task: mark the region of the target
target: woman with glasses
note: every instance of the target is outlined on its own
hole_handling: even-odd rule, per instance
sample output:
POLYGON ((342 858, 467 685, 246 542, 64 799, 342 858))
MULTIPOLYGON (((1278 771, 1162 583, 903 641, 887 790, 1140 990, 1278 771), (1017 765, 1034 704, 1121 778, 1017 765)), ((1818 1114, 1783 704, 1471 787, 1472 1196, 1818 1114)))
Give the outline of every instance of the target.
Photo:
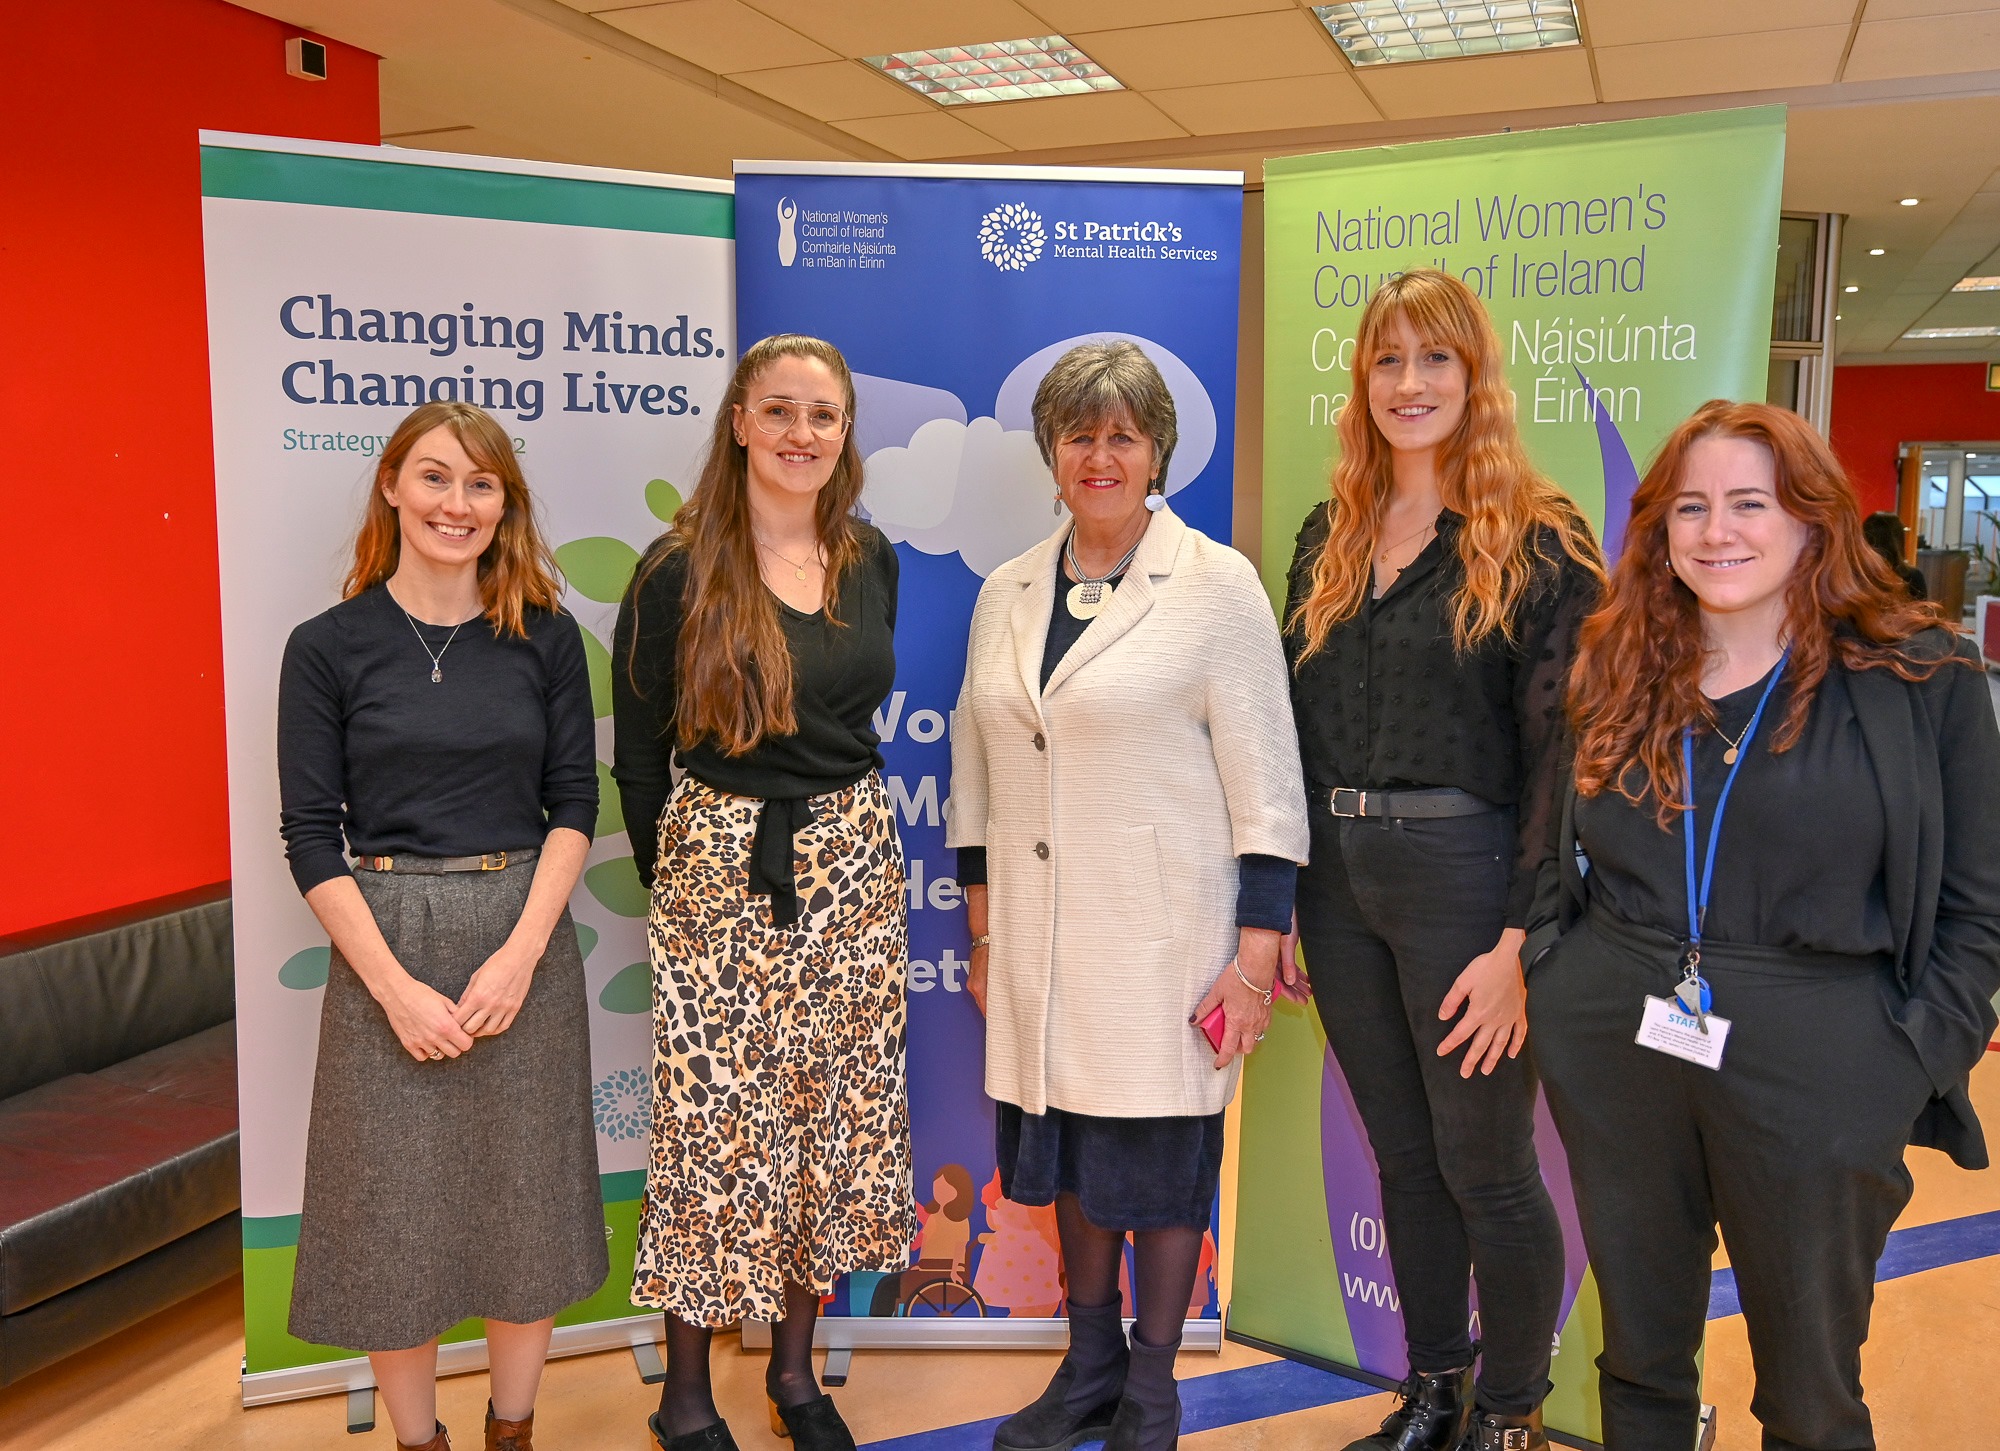
POLYGON ((734 1451, 713 1400, 707 1363, 711 1331, 749 1318, 775 1322, 767 1385, 774 1429, 809 1451, 852 1451, 854 1441, 812 1372, 811 1347, 818 1305, 843 1273, 903 1270, 915 1229, 903 1055, 907 945, 904 869, 872 718, 893 685, 898 556, 879 530, 853 516, 864 480, 851 429, 854 387, 842 354, 819 339, 781 334, 750 347, 735 370, 696 491, 642 561, 620 608, 614 646, 615 775, 640 879, 649 886, 655 1045, 653 1131, 632 1301, 665 1310, 668 1375, 651 1429, 666 1451, 734 1451))

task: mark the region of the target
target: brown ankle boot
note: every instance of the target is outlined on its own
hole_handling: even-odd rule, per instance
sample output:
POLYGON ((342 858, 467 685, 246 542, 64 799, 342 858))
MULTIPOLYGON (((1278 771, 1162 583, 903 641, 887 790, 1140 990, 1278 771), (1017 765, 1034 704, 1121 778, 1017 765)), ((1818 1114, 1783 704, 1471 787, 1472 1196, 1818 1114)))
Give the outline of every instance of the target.
POLYGON ((435 1430, 433 1437, 428 1441, 412 1445, 398 1440, 396 1444, 400 1451, 451 1451, 447 1431, 441 1422, 434 1422, 435 1430))
POLYGON ((489 1399, 485 1424, 485 1451, 532 1451, 533 1412, 521 1420, 514 1421, 499 1419, 495 1415, 489 1399))

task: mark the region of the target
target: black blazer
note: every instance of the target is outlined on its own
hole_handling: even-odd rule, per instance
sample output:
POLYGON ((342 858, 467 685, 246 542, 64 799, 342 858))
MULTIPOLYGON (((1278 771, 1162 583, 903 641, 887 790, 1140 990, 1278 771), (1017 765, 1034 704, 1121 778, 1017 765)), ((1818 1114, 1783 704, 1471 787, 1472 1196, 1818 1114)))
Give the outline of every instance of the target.
MULTIPOLYGON (((1925 681, 1909 682, 1881 667, 1846 672, 1846 680, 1883 798, 1886 834, 1883 868, 1887 906, 1897 941, 1897 974, 1905 999, 1896 1016, 1931 1078, 1935 1093, 1912 1129, 1909 1143, 1944 1150, 1962 1168, 1985 1168, 1989 1162, 1983 1132, 1968 1093, 1968 1079, 1997 1026, 1993 995, 2000 990, 2000 734, 1983 670, 1970 644, 1940 628, 1914 638, 1911 652, 1933 659, 1954 653, 1971 667, 1947 665, 1925 681)), ((1542 868, 1521 959, 1529 968, 1582 916, 1588 900, 1574 835, 1575 786, 1573 773, 1565 789, 1556 850, 1542 868)))

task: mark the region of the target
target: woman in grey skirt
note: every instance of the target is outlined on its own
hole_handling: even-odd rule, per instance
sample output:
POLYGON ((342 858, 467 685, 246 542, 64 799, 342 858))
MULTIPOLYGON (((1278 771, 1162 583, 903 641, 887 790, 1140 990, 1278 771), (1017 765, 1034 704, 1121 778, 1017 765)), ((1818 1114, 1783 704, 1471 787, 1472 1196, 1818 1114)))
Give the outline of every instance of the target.
POLYGON ((332 965, 323 1006, 290 1330, 307 1341, 366 1350, 402 1447, 449 1451, 434 1397, 438 1336, 468 1316, 485 1317, 492 1386, 484 1442, 489 1451, 530 1451, 534 1399, 557 1311, 597 1290, 608 1271, 589 1096, 587 1005, 581 956, 566 904, 584 862, 597 813, 593 715, 580 630, 559 608, 559 588, 510 439, 490 416, 469 404, 431 403, 404 419, 381 456, 341 604, 296 628, 284 653, 278 725, 283 834, 295 880, 332 941, 332 965))

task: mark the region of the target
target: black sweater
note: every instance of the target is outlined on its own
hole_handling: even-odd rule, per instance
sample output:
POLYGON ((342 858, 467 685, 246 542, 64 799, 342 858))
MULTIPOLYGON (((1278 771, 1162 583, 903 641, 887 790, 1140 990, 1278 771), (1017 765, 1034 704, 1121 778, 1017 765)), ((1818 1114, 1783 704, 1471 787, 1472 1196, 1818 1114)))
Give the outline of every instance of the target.
POLYGON ((539 846, 552 828, 565 827, 593 834, 598 806, 592 703, 579 625, 568 615, 529 610, 526 639, 499 634, 482 618, 452 628, 413 623, 380 584, 299 625, 286 644, 280 678, 277 725, 282 830, 294 879, 302 893, 348 871, 342 841, 355 855, 465 856, 539 846), (445 645, 438 684, 419 634, 433 653, 445 645))
POLYGON ((1543 528, 1536 543, 1547 564, 1538 564, 1517 612, 1512 642, 1495 633, 1463 655, 1453 645, 1452 606, 1466 576, 1456 548, 1463 517, 1443 510, 1434 537, 1379 600, 1369 596, 1357 614, 1330 631, 1322 649, 1303 662, 1304 627, 1292 623, 1328 533, 1329 504, 1323 502, 1310 513, 1298 536, 1288 583, 1284 638, 1304 773, 1314 794, 1336 787, 1372 789, 1458 788, 1499 807, 1518 807, 1518 844, 1504 925, 1523 927, 1548 844, 1563 757, 1562 691, 1573 658, 1578 626, 1596 603, 1597 587, 1589 571, 1564 551, 1554 530, 1543 528))
POLYGON ((654 877, 658 824, 671 789, 672 760, 716 791, 778 802, 794 802, 847 788, 883 764, 872 718, 895 683, 894 641, 899 572, 896 550, 874 525, 855 523, 864 548, 858 565, 840 582, 839 625, 777 602, 794 669, 796 731, 766 738, 742 756, 729 756, 708 739, 676 752, 673 723, 678 701, 676 658, 689 567, 686 552, 669 552, 642 582, 636 577, 620 607, 613 647, 614 772, 641 882, 650 887, 654 877))

